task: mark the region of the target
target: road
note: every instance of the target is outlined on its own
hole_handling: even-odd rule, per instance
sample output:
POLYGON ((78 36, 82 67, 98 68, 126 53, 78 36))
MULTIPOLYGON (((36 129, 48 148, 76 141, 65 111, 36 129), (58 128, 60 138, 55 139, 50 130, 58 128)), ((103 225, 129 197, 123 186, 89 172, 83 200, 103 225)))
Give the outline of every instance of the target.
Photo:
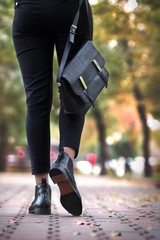
POLYGON ((115 179, 104 176, 90 176, 76 175, 77 183, 82 196, 84 209, 83 214, 79 217, 74 217, 64 210, 59 201, 59 192, 57 187, 51 181, 52 195, 52 214, 47 216, 34 215, 28 214, 28 207, 33 198, 34 192, 34 178, 27 173, 0 173, 0 240, 8 239, 13 240, 43 240, 47 239, 60 240, 108 240, 112 239, 125 240, 144 240, 151 239, 156 240, 160 239, 160 188, 156 187, 155 182, 141 179, 115 179))

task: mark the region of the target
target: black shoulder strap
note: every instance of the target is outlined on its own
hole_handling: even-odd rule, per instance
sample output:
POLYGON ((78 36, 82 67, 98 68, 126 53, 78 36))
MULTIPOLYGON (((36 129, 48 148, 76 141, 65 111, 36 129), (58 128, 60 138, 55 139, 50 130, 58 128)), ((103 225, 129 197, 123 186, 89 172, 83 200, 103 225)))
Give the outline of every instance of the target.
POLYGON ((74 19, 72 24, 70 28, 70 30, 67 41, 65 47, 61 61, 59 68, 58 74, 57 77, 57 85, 60 86, 61 84, 61 78, 63 71, 64 68, 70 51, 70 49, 72 45, 73 44, 74 44, 75 35, 76 31, 79 18, 80 9, 82 4, 83 0, 79 0, 79 6, 74 19))

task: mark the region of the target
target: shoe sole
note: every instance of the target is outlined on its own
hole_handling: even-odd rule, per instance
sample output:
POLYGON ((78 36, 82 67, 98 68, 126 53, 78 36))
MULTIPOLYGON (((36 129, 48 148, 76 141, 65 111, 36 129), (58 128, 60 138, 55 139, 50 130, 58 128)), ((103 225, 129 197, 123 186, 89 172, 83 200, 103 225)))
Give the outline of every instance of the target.
POLYGON ((31 214, 44 215, 50 215, 51 213, 51 209, 49 208, 36 208, 31 211, 28 212, 31 214))
POLYGON ((58 169, 51 169, 49 173, 52 180, 54 184, 57 184, 60 190, 61 195, 60 200, 62 205, 67 211, 73 215, 77 216, 81 215, 82 211, 82 204, 81 200, 74 190, 70 182, 62 172, 58 169))

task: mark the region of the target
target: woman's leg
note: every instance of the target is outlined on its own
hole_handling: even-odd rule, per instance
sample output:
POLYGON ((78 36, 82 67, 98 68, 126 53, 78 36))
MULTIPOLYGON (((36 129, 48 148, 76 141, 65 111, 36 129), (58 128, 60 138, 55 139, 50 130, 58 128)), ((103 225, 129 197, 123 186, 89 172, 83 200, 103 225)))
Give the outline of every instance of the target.
POLYGON ((29 213, 36 214, 51 214, 51 189, 47 182, 48 180, 48 174, 50 167, 50 114, 52 102, 52 71, 53 41, 47 33, 43 25, 42 27, 40 1, 25 1, 21 0, 15 9, 15 12, 13 24, 13 39, 16 52, 23 78, 26 96, 27 108, 26 130, 30 156, 32 169, 32 174, 35 175, 36 182, 35 193, 35 197, 29 208, 29 213))
POLYGON ((78 155, 78 153, 81 135, 84 124, 84 117, 74 116, 66 115, 64 111, 63 107, 61 107, 59 119, 60 138, 60 149, 62 149, 67 153, 68 153, 72 160, 73 159, 78 155))
POLYGON ((37 178, 36 182, 39 183, 41 178, 47 175, 50 168, 50 114, 52 102, 52 66, 53 46, 54 42, 46 32, 44 28, 41 26, 40 17, 40 1, 31 1, 20 1, 20 2, 17 8, 16 6, 13 24, 13 36, 14 44, 17 56, 22 74, 25 88, 27 108, 26 129, 29 150, 33 175, 37 178))
POLYGON ((74 160, 76 152, 75 149, 68 147, 64 147, 64 152, 65 152, 69 155, 72 160, 74 160))
MULTIPOLYGON (((83 128, 84 124, 84 117, 67 115, 64 112, 63 106, 61 105, 60 115, 59 119, 60 139, 60 149, 63 148, 65 152, 69 154, 69 155, 72 159, 76 157, 77 157, 79 149, 80 141, 83 128)), ((80 12, 80 16, 76 33, 74 46, 72 45, 69 56, 67 62, 68 63, 74 56, 81 47, 85 41, 90 40, 92 40, 93 30, 93 24, 91 8, 87 0, 85 0, 81 8, 80 12)), ((62 57, 69 31, 68 30, 68 25, 65 32, 63 28, 63 33, 55 38, 56 48, 57 50, 58 60, 60 64, 62 57)), ((72 4, 74 4, 73 12, 70 14, 74 16, 78 6, 78 1, 72 4)))
MULTIPOLYGON (((40 48, 36 49, 28 50, 18 55, 18 58, 23 76, 27 102, 27 107, 26 130, 29 150, 31 162, 32 170, 32 174, 48 173, 50 166, 50 113, 52 101, 52 77, 51 72, 52 66, 46 54, 45 48, 40 48)), ((17 40, 14 41, 17 42, 17 40)))
POLYGON ((47 173, 41 174, 36 174, 35 177, 35 182, 37 186, 39 184, 42 183, 42 179, 45 178, 47 183, 48 183, 48 171, 47 173))
MULTIPOLYGON (((76 157, 78 153, 81 135, 84 123, 84 117, 80 117, 76 115, 66 115, 63 108, 63 104, 61 104, 60 115, 59 119, 60 137, 60 152, 57 159, 53 164, 49 172, 51 178, 54 183, 58 184, 61 193, 60 200, 62 205, 67 211, 73 215, 79 216, 82 212, 82 200, 79 192, 77 188, 76 183, 74 176, 73 165, 72 159, 76 157)), ((68 61, 75 55, 85 41, 92 38, 92 24, 89 23, 92 23, 92 19, 91 10, 89 16, 87 15, 86 8, 84 3, 81 10, 80 16, 75 42, 71 49, 68 61)), ((70 22, 62 22, 62 25, 59 26, 59 34, 56 35, 55 40, 59 64, 61 60, 68 35, 70 26, 71 26, 72 22, 78 6, 78 1, 72 1, 67 4, 70 4, 70 11, 66 11, 65 7, 61 7, 63 13, 64 10, 65 17, 70 16, 70 22)), ((86 7, 89 7, 88 3, 86 7)))

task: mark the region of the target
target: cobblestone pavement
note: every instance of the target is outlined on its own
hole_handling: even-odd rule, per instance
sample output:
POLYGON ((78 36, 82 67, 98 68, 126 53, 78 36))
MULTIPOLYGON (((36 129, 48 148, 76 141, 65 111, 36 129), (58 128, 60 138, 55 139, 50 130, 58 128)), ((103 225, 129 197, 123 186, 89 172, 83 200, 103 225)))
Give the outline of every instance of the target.
POLYGON ((29 174, 1 173, 0 176, 0 240, 8 239, 13 240, 43 240, 47 239, 60 240, 109 240, 113 239, 126 240, 147 240, 151 239, 156 240, 160 239, 160 189, 156 187, 153 183, 147 180, 118 180, 105 177, 83 176, 76 176, 78 186, 82 196, 84 208, 82 216, 78 217, 73 217, 63 209, 59 202, 59 192, 57 187, 52 183, 50 183, 52 188, 52 214, 47 216, 32 215, 28 213, 28 207, 33 198, 34 190, 34 180, 29 174))

